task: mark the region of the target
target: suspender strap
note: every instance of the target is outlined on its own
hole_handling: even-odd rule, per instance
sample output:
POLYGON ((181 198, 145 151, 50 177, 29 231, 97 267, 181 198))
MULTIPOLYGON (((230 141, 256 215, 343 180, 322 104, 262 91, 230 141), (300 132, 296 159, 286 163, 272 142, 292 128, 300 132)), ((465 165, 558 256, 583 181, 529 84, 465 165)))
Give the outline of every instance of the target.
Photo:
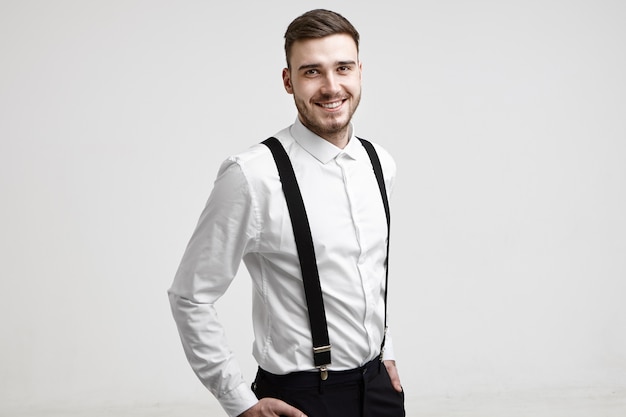
POLYGON ((385 280, 384 303, 385 307, 384 320, 384 333, 381 345, 381 361, 386 340, 387 326, 387 297, 388 279, 389 249, 390 225, 390 212, 386 189, 381 163, 375 150, 373 145, 368 141, 364 139, 358 138, 366 150, 370 158, 380 191, 386 215, 388 232, 387 240, 386 257, 385 268, 386 272, 385 280))
MULTIPOLYGON (((284 148, 278 139, 271 137, 262 142, 270 149, 276 164, 289 211, 301 268, 311 330, 312 334, 314 363, 322 372, 322 379, 326 378, 326 368, 331 362, 331 350, 319 276, 310 227, 304 204, 291 162, 284 148)), ((369 141, 358 138, 368 153, 381 195, 386 216, 388 233, 385 266, 386 272, 384 298, 385 309, 384 316, 384 333, 381 345, 381 359, 385 343, 387 330, 387 295, 390 221, 390 213, 385 183, 381 163, 373 146, 369 141)))
POLYGON ((278 139, 272 137, 262 142, 271 151, 277 166, 290 215, 301 268, 310 324, 311 328, 313 345, 314 364, 324 372, 327 365, 331 364, 331 350, 319 276, 310 227, 299 187, 289 157, 278 139))

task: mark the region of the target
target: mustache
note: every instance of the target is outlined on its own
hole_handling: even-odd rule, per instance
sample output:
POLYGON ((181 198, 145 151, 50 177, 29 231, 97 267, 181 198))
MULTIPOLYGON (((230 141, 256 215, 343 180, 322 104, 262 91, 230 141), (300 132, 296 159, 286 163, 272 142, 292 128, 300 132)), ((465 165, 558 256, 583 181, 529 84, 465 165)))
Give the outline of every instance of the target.
POLYGON ((348 95, 341 93, 339 94, 320 94, 316 96, 313 97, 312 101, 317 102, 326 102, 340 100, 348 99, 349 97, 348 95))

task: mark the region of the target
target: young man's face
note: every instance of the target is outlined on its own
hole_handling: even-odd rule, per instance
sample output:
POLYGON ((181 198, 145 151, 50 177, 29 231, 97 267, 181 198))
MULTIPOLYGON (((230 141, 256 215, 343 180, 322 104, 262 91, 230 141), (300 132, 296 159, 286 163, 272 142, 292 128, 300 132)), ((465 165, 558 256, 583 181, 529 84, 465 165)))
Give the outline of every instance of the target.
POLYGON ((290 69, 283 69, 283 80, 286 91, 293 96, 302 123, 314 133, 336 144, 341 143, 345 146, 351 118, 358 106, 361 95, 361 64, 358 59, 357 47, 352 37, 346 34, 336 34, 317 39, 308 39, 295 42, 292 46, 290 60, 290 69))

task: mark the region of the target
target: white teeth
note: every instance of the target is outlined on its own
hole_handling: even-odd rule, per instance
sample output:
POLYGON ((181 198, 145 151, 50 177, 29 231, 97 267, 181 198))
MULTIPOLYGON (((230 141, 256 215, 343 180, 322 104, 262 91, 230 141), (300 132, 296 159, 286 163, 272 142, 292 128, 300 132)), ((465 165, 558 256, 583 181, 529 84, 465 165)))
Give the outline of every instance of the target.
POLYGON ((336 108, 340 106, 342 102, 340 101, 336 102, 330 103, 325 103, 319 104, 323 107, 328 109, 332 109, 336 108))

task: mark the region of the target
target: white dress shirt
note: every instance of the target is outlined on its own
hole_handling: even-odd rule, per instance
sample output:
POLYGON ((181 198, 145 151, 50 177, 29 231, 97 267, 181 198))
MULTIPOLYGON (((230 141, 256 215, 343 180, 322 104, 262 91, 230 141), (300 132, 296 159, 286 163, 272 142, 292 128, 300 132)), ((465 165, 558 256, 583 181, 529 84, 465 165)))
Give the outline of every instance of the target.
MULTIPOLYGON (((242 376, 239 366, 225 342, 224 331, 217 319, 214 304, 224 293, 235 276, 243 259, 253 284, 253 325, 255 336, 252 353, 260 367, 271 373, 284 374, 295 371, 314 370, 311 334, 299 262, 291 223, 276 166, 269 149, 260 143, 247 150, 226 160, 220 168, 213 190, 187 247, 169 293, 172 310, 188 360, 201 381, 215 396, 230 416, 236 416, 255 404, 257 400, 242 376)), ((383 203, 370 160, 365 149, 353 133, 346 147, 342 150, 311 132, 298 121, 276 134, 291 159, 309 219, 318 267, 332 350, 332 363, 328 370, 354 369, 379 355, 384 330, 384 293, 387 226, 383 203)), ((388 194, 392 188, 396 167, 391 155, 375 144, 383 170, 388 194)), ((383 359, 393 359, 391 338, 388 334, 383 359)))

